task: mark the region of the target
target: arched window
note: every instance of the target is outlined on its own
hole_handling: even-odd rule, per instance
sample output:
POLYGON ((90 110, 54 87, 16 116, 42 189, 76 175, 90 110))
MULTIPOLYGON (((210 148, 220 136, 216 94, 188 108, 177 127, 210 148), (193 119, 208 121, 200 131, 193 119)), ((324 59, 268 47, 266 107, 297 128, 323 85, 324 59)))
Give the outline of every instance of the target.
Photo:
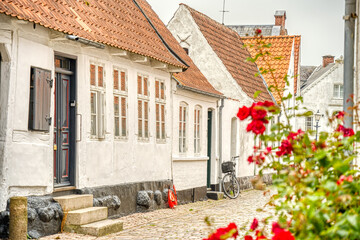
POLYGON ((201 108, 202 110, 201 106, 197 105, 194 110, 194 153, 196 154, 200 153, 201 149, 201 108))
POLYGON ((185 153, 187 150, 187 137, 186 139, 187 133, 187 118, 188 106, 185 102, 181 102, 180 104, 179 111, 179 153, 185 153))

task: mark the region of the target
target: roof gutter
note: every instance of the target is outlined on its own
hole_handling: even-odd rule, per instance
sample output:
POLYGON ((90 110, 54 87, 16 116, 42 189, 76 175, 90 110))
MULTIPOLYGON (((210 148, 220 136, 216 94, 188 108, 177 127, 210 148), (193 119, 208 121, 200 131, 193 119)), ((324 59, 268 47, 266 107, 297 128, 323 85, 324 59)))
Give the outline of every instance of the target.
POLYGON ((177 58, 181 63, 188 67, 190 66, 182 59, 181 58, 167 43, 158 31, 152 22, 146 14, 141 7, 137 2, 136 0, 133 0, 134 3, 144 16, 149 23, 152 28, 153 28, 157 35, 165 46, 170 52, 173 56, 177 58))
POLYGON ((172 76, 172 77, 178 84, 177 86, 178 88, 190 91, 201 94, 217 98, 221 99, 225 99, 226 97, 222 95, 206 92, 201 90, 186 86, 185 86, 178 80, 177 80, 175 76, 172 76))

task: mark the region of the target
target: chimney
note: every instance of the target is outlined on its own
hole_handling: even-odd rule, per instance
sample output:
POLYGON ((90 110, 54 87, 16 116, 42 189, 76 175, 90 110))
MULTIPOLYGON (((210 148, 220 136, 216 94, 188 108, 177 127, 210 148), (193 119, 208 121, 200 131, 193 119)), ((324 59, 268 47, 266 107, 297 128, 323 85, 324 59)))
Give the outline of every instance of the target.
POLYGON ((323 57, 323 66, 324 68, 329 65, 329 64, 334 63, 334 56, 328 55, 324 56, 323 57))
POLYGON ((287 11, 281 10, 277 10, 275 13, 275 26, 281 26, 281 28, 285 28, 286 12, 287 11))

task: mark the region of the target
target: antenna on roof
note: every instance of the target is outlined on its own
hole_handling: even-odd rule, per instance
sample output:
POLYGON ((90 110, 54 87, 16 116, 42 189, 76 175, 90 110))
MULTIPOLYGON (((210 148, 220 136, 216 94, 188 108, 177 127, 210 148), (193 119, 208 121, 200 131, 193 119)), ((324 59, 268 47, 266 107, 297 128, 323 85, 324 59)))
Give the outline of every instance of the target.
POLYGON ((222 12, 222 23, 224 26, 224 21, 225 13, 230 11, 226 11, 225 8, 225 1, 227 0, 223 0, 223 10, 219 12, 222 12))

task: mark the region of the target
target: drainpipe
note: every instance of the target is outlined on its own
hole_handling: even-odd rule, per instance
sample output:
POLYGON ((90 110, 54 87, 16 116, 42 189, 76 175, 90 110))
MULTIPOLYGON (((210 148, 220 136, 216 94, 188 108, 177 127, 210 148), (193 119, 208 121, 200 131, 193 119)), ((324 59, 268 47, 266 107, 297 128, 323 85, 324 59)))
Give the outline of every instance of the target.
POLYGON ((222 125, 223 127, 222 120, 222 116, 224 105, 224 99, 221 99, 221 104, 219 110, 219 161, 218 168, 219 186, 219 190, 221 193, 222 189, 221 183, 222 175, 221 167, 222 161, 222 125))
POLYGON ((356 7, 356 0, 345 0, 345 14, 344 18, 345 22, 345 30, 344 53, 344 95, 343 110, 347 113, 345 116, 345 127, 349 128, 353 126, 353 112, 352 108, 354 104, 355 99, 351 99, 354 93, 354 45, 355 29, 356 7))

